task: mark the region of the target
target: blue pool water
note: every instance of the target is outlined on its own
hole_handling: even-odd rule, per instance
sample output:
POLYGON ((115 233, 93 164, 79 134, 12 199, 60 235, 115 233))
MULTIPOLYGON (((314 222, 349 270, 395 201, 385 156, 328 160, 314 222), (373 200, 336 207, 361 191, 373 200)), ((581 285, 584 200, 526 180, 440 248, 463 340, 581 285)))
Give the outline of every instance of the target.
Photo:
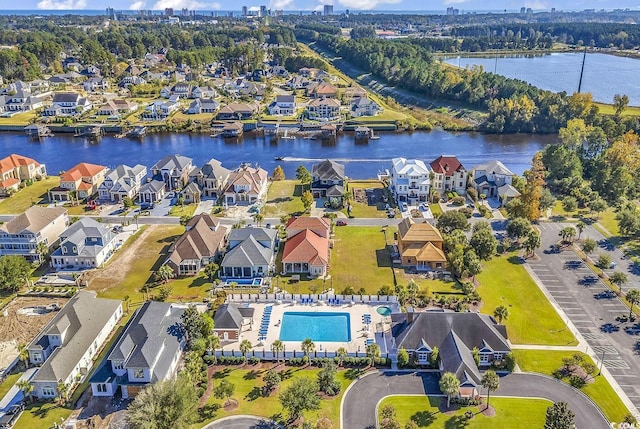
POLYGON ((279 339, 282 341, 302 341, 309 338, 316 342, 348 342, 351 340, 350 321, 350 315, 347 313, 331 312, 285 312, 282 319, 279 339))
POLYGON ((378 307, 376 311, 377 311, 377 313, 383 316, 387 316, 391 315, 392 311, 391 308, 384 306, 380 307, 378 307))
POLYGON ((260 286, 262 283, 262 278, 227 278, 226 281, 225 281, 227 285, 232 283, 233 282, 234 282, 240 286, 260 286))

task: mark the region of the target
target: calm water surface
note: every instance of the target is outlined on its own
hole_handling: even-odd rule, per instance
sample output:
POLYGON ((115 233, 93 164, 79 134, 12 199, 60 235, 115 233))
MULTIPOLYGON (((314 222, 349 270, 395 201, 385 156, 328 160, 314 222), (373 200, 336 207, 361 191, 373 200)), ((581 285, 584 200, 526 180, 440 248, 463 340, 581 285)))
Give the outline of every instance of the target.
POLYGON ((157 160, 168 154, 180 154, 193 158, 196 165, 201 165, 211 158, 217 158, 228 168, 234 168, 244 162, 255 163, 270 172, 279 164, 283 166, 286 175, 292 178, 298 165, 303 164, 309 169, 313 163, 326 158, 330 158, 345 163, 346 175, 352 178, 374 178, 377 172, 390 167, 391 158, 399 156, 422 159, 429 162, 442 154, 455 154, 467 168, 492 159, 500 160, 516 173, 520 174, 529 167, 533 154, 548 144, 557 143, 557 135, 486 135, 478 133, 451 133, 437 130, 429 132, 399 133, 380 133, 381 138, 364 144, 356 144, 352 134, 341 135, 333 144, 321 140, 295 139, 274 141, 261 135, 247 134, 239 141, 211 137, 207 135, 171 134, 150 134, 142 141, 106 136, 96 143, 68 135, 57 135, 35 143, 22 134, 0 133, 0 158, 13 153, 20 153, 47 164, 47 171, 53 175, 83 161, 114 167, 123 163, 131 165, 138 163, 151 167, 157 160), (283 161, 274 160, 275 156, 284 157, 283 161))
MULTIPOLYGON (((498 57, 497 63, 495 57, 487 58, 456 57, 445 59, 447 63, 465 68, 475 65, 482 65, 487 72, 495 72, 500 75, 525 81, 537 87, 555 92, 565 91, 569 94, 575 93, 578 89, 583 53, 554 53, 548 54, 531 56, 523 55, 498 57)), ((597 53, 588 53, 586 57, 582 88, 582 92, 591 92, 595 101, 612 104, 614 94, 625 94, 629 97, 631 106, 640 106, 640 82, 637 77, 640 72, 640 60, 597 53)))

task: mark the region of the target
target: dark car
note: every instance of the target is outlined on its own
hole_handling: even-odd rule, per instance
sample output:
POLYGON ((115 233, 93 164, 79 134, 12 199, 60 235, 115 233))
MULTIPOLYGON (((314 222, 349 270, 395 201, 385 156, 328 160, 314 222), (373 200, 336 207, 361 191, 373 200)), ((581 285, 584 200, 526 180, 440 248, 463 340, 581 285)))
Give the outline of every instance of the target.
POLYGON ((149 210, 154 208, 154 204, 149 202, 144 202, 140 205, 140 209, 143 210, 149 210))
POLYGON ((338 220, 336 223, 337 226, 346 226, 347 224, 348 223, 344 220, 338 220))
POLYGON ((11 406, 4 415, 0 415, 0 428, 5 429, 12 428, 22 413, 24 409, 24 405, 20 404, 11 406))

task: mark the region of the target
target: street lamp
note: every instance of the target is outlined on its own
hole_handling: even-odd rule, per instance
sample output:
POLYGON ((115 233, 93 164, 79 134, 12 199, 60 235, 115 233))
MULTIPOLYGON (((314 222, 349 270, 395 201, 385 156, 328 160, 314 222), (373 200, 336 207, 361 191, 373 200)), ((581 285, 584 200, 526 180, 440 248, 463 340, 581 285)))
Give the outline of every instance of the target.
POLYGON ((606 352, 604 349, 602 353, 602 358, 600 364, 599 373, 598 371, 598 376, 602 375, 601 374, 603 364, 605 357, 606 352))

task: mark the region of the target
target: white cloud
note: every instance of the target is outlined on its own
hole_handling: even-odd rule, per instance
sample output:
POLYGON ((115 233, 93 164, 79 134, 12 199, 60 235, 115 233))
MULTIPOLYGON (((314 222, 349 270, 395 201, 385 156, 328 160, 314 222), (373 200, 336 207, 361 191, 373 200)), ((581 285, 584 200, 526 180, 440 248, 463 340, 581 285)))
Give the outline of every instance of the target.
POLYGON ((215 10, 220 9, 221 5, 217 2, 205 2, 197 0, 157 0, 151 9, 156 10, 162 10, 166 8, 181 9, 181 8, 215 10))
POLYGON ((284 9, 294 9, 293 2, 295 0, 271 0, 269 4, 269 8, 273 10, 284 9))
POLYGON ((342 6, 346 8, 358 10, 370 10, 375 8, 379 5, 384 4, 396 4, 401 2, 403 0, 338 0, 338 3, 342 6))
POLYGON ((37 3, 37 9, 54 10, 67 10, 84 9, 87 5, 87 0, 42 0, 37 3))
POLYGON ((134 1, 129 7, 129 10, 140 10, 145 8, 146 4, 146 2, 142 0, 136 0, 138 1, 134 1))

